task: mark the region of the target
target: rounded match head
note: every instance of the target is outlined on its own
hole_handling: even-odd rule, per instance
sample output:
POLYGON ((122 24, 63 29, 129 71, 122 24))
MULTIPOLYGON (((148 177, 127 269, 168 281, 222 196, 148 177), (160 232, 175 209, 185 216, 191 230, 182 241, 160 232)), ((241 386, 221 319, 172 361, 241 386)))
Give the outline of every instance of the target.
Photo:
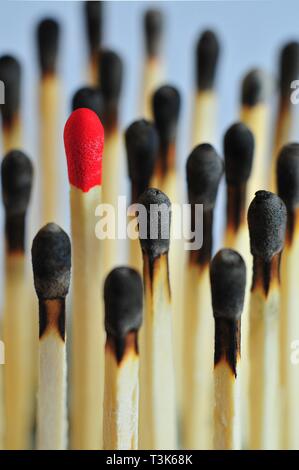
POLYGON ((221 249, 214 257, 211 262, 210 271, 211 292, 212 298, 213 314, 215 318, 222 318, 230 320, 236 320, 240 318, 243 310, 245 292, 246 280, 246 268, 244 260, 236 251, 229 249, 221 249))
POLYGON ((224 167, 223 162, 213 147, 209 144, 201 144, 195 147, 188 158, 186 166, 189 201, 192 204, 203 204, 203 210, 212 210, 215 204, 218 188, 223 172, 224 167))
POLYGON ((97 52, 101 42, 102 36, 102 1, 85 1, 84 6, 85 11, 86 27, 88 41, 89 47, 91 53, 97 52))
POLYGON ((282 97, 288 97, 292 91, 291 86, 292 81, 299 79, 299 42, 293 42, 289 43, 285 45, 281 52, 280 59, 280 73, 279 82, 280 92, 282 97))
POLYGON ((155 57, 159 55, 161 44, 161 39, 163 31, 163 16, 161 10, 151 9, 146 12, 144 18, 144 24, 146 44, 146 52, 149 57, 155 57))
POLYGON ((137 203, 142 206, 143 210, 140 209, 138 217, 139 229, 139 236, 142 250, 150 259, 154 259, 168 252, 170 243, 171 202, 168 197, 163 192, 158 189, 153 188, 149 188, 141 195, 137 203))
POLYGON ((117 104, 120 96, 123 76, 123 64, 121 59, 118 54, 113 51, 109 50, 101 50, 100 53, 99 68, 100 66, 99 72, 101 89, 105 102, 117 104))
POLYGON ((299 143, 291 143, 284 146, 280 152, 277 162, 277 180, 278 194, 284 202, 289 210, 292 210, 299 206, 299 143))
POLYGON ((242 84, 241 97, 242 105, 245 106, 252 107, 262 102, 265 102, 267 97, 268 91, 268 86, 267 79, 265 74, 262 70, 258 69, 253 69, 247 73, 243 80, 242 84))
POLYGON ((179 92, 174 86, 165 85, 156 90, 153 96, 152 102, 154 119, 156 127, 158 131, 161 143, 168 143, 175 140, 177 130, 177 126, 181 104, 181 100, 179 92))
POLYGON ((134 269, 127 267, 117 267, 110 272, 106 278, 104 286, 105 318, 105 327, 107 334, 117 338, 123 338, 129 333, 133 331, 138 331, 141 325, 142 321, 143 295, 143 286, 140 274, 134 269))
POLYGON ((80 108, 72 112, 65 125, 64 132, 64 143, 67 160, 68 172, 69 180, 70 184, 86 192, 93 187, 97 185, 101 185, 102 179, 102 157, 104 145, 104 129, 99 118, 94 111, 86 108, 80 108))
POLYGON ((99 88, 91 87, 83 87, 79 89, 74 95, 72 101, 72 109, 73 111, 79 108, 86 108, 90 109, 96 113, 100 119, 103 114, 104 108, 102 95, 99 88))
POLYGON ((266 261, 270 261, 273 256, 281 251, 283 248, 285 237, 287 214, 286 208, 284 202, 277 195, 267 191, 257 191, 255 197, 249 206, 248 215, 248 222, 250 238, 250 244, 251 252, 253 256, 261 258, 266 261))
POLYGON ((207 30, 200 37, 197 43, 196 52, 196 78, 197 86, 198 90, 208 90, 213 88, 215 80, 220 49, 219 42, 217 37, 213 31, 207 30))
POLYGON ((22 152, 17 150, 16 150, 12 150, 4 157, 1 166, 2 195, 6 213, 7 216, 12 216, 25 214, 29 204, 33 180, 33 167, 29 158, 22 152))
POLYGON ((56 68, 58 52, 59 45, 60 27, 57 21, 50 18, 46 18, 39 23, 37 31, 38 54, 40 66, 42 74, 52 74, 56 72, 56 68))
POLYGON ((1 111, 4 123, 4 124, 11 125, 15 115, 19 112, 20 104, 21 76, 21 66, 18 60, 14 57, 7 55, 0 57, 0 81, 4 82, 5 96, 5 104, 1 104, 1 111))
POLYGON ((254 149, 254 136, 248 127, 244 124, 239 122, 240 123, 233 124, 227 131, 224 137, 225 174, 227 183, 230 185, 238 185, 247 182, 250 176, 252 168, 254 149))
POLYGON ((53 223, 49 223, 38 232, 33 241, 32 248, 32 263, 35 289, 37 294, 40 299, 51 299, 64 298, 68 293, 70 281, 71 263, 71 245, 69 237, 59 226, 53 223))

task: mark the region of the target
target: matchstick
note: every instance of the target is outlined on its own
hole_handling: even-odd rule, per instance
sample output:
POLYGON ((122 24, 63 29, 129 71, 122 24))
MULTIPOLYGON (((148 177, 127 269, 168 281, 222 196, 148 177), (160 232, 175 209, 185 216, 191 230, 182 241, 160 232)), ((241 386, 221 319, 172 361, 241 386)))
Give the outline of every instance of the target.
POLYGON ((297 392, 299 385, 299 374, 298 365, 292 363, 290 356, 292 352, 292 344, 299 339, 299 321, 298 314, 299 308, 297 292, 297 284, 299 277, 299 269, 297 261, 299 257, 299 163, 299 143, 291 143, 282 148, 277 161, 277 180, 278 194, 287 206, 287 223, 285 247, 282 255, 281 274, 281 297, 280 330, 280 398, 281 409, 280 436, 280 448, 294 450, 298 448, 299 436, 299 406, 297 398, 297 392))
POLYGON ((1 106, 3 141, 3 152, 5 154, 14 149, 22 148, 22 129, 20 111, 21 89, 21 66, 18 60, 14 57, 7 55, 0 57, 0 81, 2 81, 4 85, 4 93, 5 103, 0 105, 1 106))
POLYGON ((142 92, 142 115, 148 119, 152 119, 152 96, 155 90, 158 88, 162 81, 163 75, 163 70, 161 58, 162 35, 163 31, 163 16, 161 11, 152 9, 147 11, 144 17, 145 45, 145 59, 143 75, 142 92))
POLYGON ((266 191, 258 191, 248 210, 248 221, 250 236, 250 246, 253 257, 253 274, 251 291, 250 306, 249 356, 250 364, 249 387, 249 416, 250 420, 249 449, 274 450, 278 448, 279 384, 279 325, 280 293, 279 289, 280 279, 280 258, 284 243, 287 215, 285 206, 282 200, 274 194, 266 191))
POLYGON ((202 229, 202 246, 190 252, 185 275, 185 284, 183 368, 184 372, 182 436, 184 449, 208 449, 212 447, 212 431, 213 415, 212 411, 213 379, 213 340, 214 340, 212 311, 210 293, 209 264, 212 252, 212 242, 213 212, 220 180, 223 173, 223 162, 211 145, 207 144, 202 144, 194 148, 188 159, 186 168, 189 202, 191 206, 191 230, 197 234, 198 240, 202 229), (203 204, 202 220, 197 218, 197 204, 203 204))
POLYGON ((86 108, 90 109, 95 112, 100 119, 103 115, 103 100, 101 92, 99 88, 93 87, 82 87, 76 91, 73 97, 72 102, 72 109, 73 111, 79 108, 86 108))
POLYGON ((217 105, 217 96, 215 88, 215 81, 217 70, 219 55, 219 42, 217 37, 213 31, 206 30, 199 38, 196 49, 196 91, 194 103, 193 136, 192 134, 192 147, 202 143, 208 142, 214 144, 216 137, 217 105))
POLYGON ((88 43, 89 53, 89 65, 88 63, 89 71, 89 81, 92 86, 96 86, 98 82, 98 51, 101 46, 102 38, 102 26, 103 6, 103 2, 99 1, 85 1, 84 6, 85 13, 86 31, 88 43))
POLYGON ((37 450, 65 450, 67 446, 67 417, 66 394, 66 353, 65 320, 65 299, 69 289, 71 265, 71 246, 69 237, 58 225, 51 223, 43 227, 34 238, 32 246, 32 262, 35 288, 39 303, 39 375, 38 398, 37 427, 37 450))
POLYGON ((236 251, 229 249, 221 249, 211 261, 210 274, 213 313, 215 321, 214 379, 215 406, 214 411, 214 450, 241 450, 241 400, 239 371, 241 340, 241 315, 243 310, 246 280, 246 266, 244 260, 236 251))
POLYGON ((137 202, 144 207, 144 213, 140 212, 138 216, 141 246, 143 255, 144 267, 143 273, 145 296, 145 310, 142 331, 142 347, 140 351, 140 365, 141 369, 140 388, 140 429, 139 440, 141 449, 161 450, 166 449, 177 449, 177 433, 174 368, 172 341, 172 324, 171 297, 168 270, 168 255, 170 239, 170 208, 171 204, 167 196, 157 189, 150 188, 143 193, 137 202))
POLYGON ((104 131, 100 120, 93 111, 85 108, 74 110, 66 123, 64 131, 64 140, 70 186, 71 225, 72 229, 73 272, 72 279, 73 305, 72 345, 71 408, 71 449, 100 449, 102 444, 102 426, 104 347, 104 334, 101 313, 101 298, 99 286, 102 278, 101 265, 101 244, 95 233, 96 222, 95 213, 97 207, 101 202, 102 162, 102 156, 104 140, 104 131))
POLYGON ((59 198, 59 181, 57 176, 58 160, 59 114, 59 95, 60 81, 57 72, 57 61, 58 57, 60 29, 57 21, 47 18, 40 22, 37 29, 37 42, 40 71, 39 96, 40 118, 40 140, 39 144, 40 148, 41 184, 41 217, 42 225, 57 219, 57 215, 59 198))
MULTIPOLYGON (((125 133, 125 139, 128 167, 128 171, 131 184, 131 204, 136 204, 140 196, 148 187, 153 174, 158 152, 159 141, 157 132, 155 127, 151 122, 141 119, 132 123, 127 129, 125 133)), ((140 251, 138 232, 136 238, 130 238, 129 265, 142 272, 142 257, 140 251)), ((136 217, 135 211, 132 212, 131 217, 136 217)))
POLYGON ((105 312, 105 327, 107 335, 105 350, 105 380, 104 403, 103 437, 105 450, 136 450, 138 446, 138 419, 139 397, 139 368, 138 331, 142 322, 143 290, 142 281, 138 272, 128 267, 119 267, 110 272, 105 281, 104 290, 105 312))
POLYGON ((5 448, 10 450, 21 449, 28 449, 31 444, 31 431, 33 423, 33 413, 34 399, 32 385, 33 368, 32 363, 32 350, 31 345, 33 340, 31 319, 28 307, 30 301, 27 279, 25 248, 26 214, 28 208, 32 186, 33 172, 31 161, 24 153, 15 150, 8 153, 3 159, 1 169, 2 191, 5 213, 5 236, 6 240, 5 265, 4 316, 3 322, 5 351, 4 382, 5 418, 5 448))

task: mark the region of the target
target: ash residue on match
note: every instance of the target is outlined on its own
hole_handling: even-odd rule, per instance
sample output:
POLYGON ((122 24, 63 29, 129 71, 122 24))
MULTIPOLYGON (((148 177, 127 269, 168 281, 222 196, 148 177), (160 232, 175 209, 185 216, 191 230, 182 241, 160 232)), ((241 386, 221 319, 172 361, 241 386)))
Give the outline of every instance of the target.
POLYGON ((209 90, 213 88, 216 74, 219 55, 220 48, 218 39, 216 35, 213 31, 207 30, 200 37, 197 44, 196 51, 196 77, 197 87, 199 91, 204 90, 209 90))
POLYGON ((106 106, 112 107, 112 105, 117 106, 119 99, 121 91, 122 82, 123 74, 123 65, 122 61, 120 57, 116 52, 109 50, 103 50, 98 54, 100 54, 99 69, 99 81, 104 100, 106 106))
POLYGON ((179 116, 181 101, 179 92, 174 86, 166 85, 161 87, 154 93, 152 102, 153 108, 154 121, 159 134, 160 141, 162 148, 174 142, 176 137, 178 120, 179 116))
POLYGON ((100 46, 102 38, 102 18, 103 14, 102 3, 101 1, 85 1, 84 6, 85 10, 86 28, 90 53, 96 53, 100 46))
POLYGON ((160 53, 161 43, 163 28, 163 16, 160 10, 152 9, 146 12, 144 18, 144 24, 146 44, 146 49, 147 55, 151 58, 157 57, 160 53))
POLYGON ((284 202, 289 210, 293 210, 299 206, 299 143, 291 143, 284 146, 280 152, 277 162, 277 180, 278 194, 284 202))
POLYGON ((281 52, 280 59, 280 74, 279 83, 280 93, 282 98, 288 99, 292 92, 291 83, 295 80, 299 80, 299 43, 294 41, 289 43, 285 45, 281 52))
POLYGON ((229 185, 239 185, 247 182, 250 176, 252 168, 254 149, 254 138, 252 133, 246 125, 242 123, 236 123, 229 128, 225 135, 224 140, 225 171, 226 180, 229 185))
POLYGON ((56 73, 58 51, 59 45, 60 32, 60 28, 58 22, 51 18, 46 18, 39 23, 37 30, 38 56, 42 75, 52 74, 56 73))
POLYGON ((0 81, 4 82, 5 92, 5 104, 1 104, 1 110, 4 126, 11 126, 15 118, 19 111, 20 105, 21 74, 21 67, 19 61, 14 57, 7 55, 0 57, 0 81))
POLYGON ((241 100, 243 106, 253 107, 260 103, 265 102, 267 97, 268 91, 268 86, 267 79, 265 74, 262 70, 258 69, 253 69, 245 76, 242 83, 241 100))
POLYGON ((99 88, 91 87, 83 87, 79 89, 74 95, 72 101, 72 109, 73 111, 80 108, 86 108, 90 109, 96 113, 99 118, 103 117, 104 109, 103 98, 101 92, 99 88))

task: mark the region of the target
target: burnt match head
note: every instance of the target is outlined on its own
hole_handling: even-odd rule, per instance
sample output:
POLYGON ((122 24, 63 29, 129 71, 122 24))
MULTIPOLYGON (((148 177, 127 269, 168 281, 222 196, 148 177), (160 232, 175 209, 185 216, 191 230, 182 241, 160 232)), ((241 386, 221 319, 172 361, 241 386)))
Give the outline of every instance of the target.
POLYGON ((213 147, 209 144, 200 144, 193 150, 188 158, 186 166, 189 201, 192 204, 203 204, 203 210, 212 210, 215 204, 218 189, 221 177, 223 173, 223 162, 213 147))
POLYGON ((248 224, 249 228, 251 252, 253 256, 261 258, 266 261, 270 261, 273 256, 281 251, 283 248, 285 237, 287 214, 285 204, 277 195, 267 191, 257 191, 255 197, 249 206, 248 215, 248 224))
POLYGON ((289 43, 285 45, 281 52, 280 59, 280 74, 279 81, 280 93, 282 98, 288 98, 292 91, 291 86, 292 81, 299 79, 299 42, 293 42, 289 43))
POLYGON ((213 31, 207 30, 200 37, 197 43, 196 52, 196 78, 197 86, 198 90, 207 90, 212 89, 214 85, 220 49, 219 42, 217 37, 213 31))
POLYGON ((221 249, 214 257, 211 263, 210 270, 210 275, 212 299, 213 314, 215 318, 222 318, 230 320, 236 320, 240 317, 243 309, 246 281, 246 268, 244 260, 236 251, 229 249, 221 249))
POLYGON ((123 64, 121 59, 118 54, 113 51, 109 50, 100 50, 99 71, 99 80, 103 97, 105 102, 117 105, 120 95, 122 83, 123 73, 123 64))
POLYGON ((93 110, 97 114, 100 119, 103 114, 103 100, 101 92, 99 88, 91 87, 83 87, 79 89, 74 95, 72 101, 72 109, 73 111, 79 108, 87 108, 93 110))
POLYGON ((149 188, 139 198, 138 203, 140 206, 138 218, 139 228, 139 235, 141 246, 143 253, 149 256, 152 260, 168 252, 170 243, 170 231, 171 209, 171 203, 168 197, 161 191, 159 189, 149 188))
POLYGON ((4 123, 4 125, 11 125, 14 118, 19 111, 20 105, 21 76, 21 66, 18 60, 14 57, 7 55, 0 57, 0 79, 4 84, 5 100, 5 104, 1 104, 1 111, 4 123))
POLYGON ((39 23, 37 30, 38 54, 41 71, 43 75, 50 74, 54 74, 56 71, 57 60, 59 44, 60 28, 58 22, 55 20, 50 18, 46 18, 39 23))
POLYGON ((102 36, 102 1, 85 1, 84 6, 85 11, 86 27, 87 34, 89 47, 91 53, 97 52, 101 42, 102 36))
POLYGON ((252 107, 262 102, 266 101, 267 95, 267 90, 268 86, 267 81, 265 74, 262 70, 258 69, 252 69, 244 78, 242 84, 241 97, 242 105, 245 106, 252 107))
POLYGON ((289 210, 295 209, 299 204, 299 143, 291 143, 284 146, 281 151, 278 157, 277 164, 277 179, 278 193, 281 198, 284 202, 289 210))
POLYGON ((110 272, 105 280, 104 289, 105 315, 105 327, 107 334, 117 338, 123 338, 129 333, 133 331, 138 331, 142 323, 143 289, 142 280, 140 274, 134 269, 127 267, 117 267, 110 272))
POLYGON ((254 144, 254 138, 252 133, 246 125, 242 123, 235 123, 227 131, 224 138, 224 145, 225 167, 226 180, 229 185, 238 185, 244 183, 246 183, 250 176, 253 162, 254 144))
POLYGON ((159 135, 161 143, 167 144, 174 141, 176 137, 178 119, 180 110, 181 100, 178 90, 172 86, 166 85, 161 87, 154 93, 152 102, 155 125, 156 125, 159 135))
POLYGON ((60 298, 64 298, 68 293, 70 281, 71 263, 71 244, 68 235, 57 225, 53 223, 49 223, 38 232, 33 241, 32 248, 32 262, 35 288, 38 298, 47 300, 60 298))
POLYGON ((161 39, 163 30, 163 16, 160 10, 152 9, 146 12, 144 18, 144 22, 146 45, 146 52, 149 57, 155 57, 159 55, 161 43, 161 39))

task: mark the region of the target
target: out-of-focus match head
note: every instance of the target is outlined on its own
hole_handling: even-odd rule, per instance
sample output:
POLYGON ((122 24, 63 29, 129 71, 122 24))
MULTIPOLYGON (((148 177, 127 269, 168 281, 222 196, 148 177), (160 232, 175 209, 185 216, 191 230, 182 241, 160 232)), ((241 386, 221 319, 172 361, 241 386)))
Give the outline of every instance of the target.
POLYGON ((163 33, 163 16, 161 11, 156 9, 151 9, 146 11, 144 18, 144 22, 146 45, 146 50, 147 54, 150 58, 158 56, 160 52, 162 33, 163 33))
POLYGON ((103 99, 100 89, 95 87, 83 87, 78 89, 74 95, 72 101, 72 109, 73 111, 79 108, 87 108, 93 110, 97 114, 100 119, 103 114, 104 110, 103 99))
POLYGON ((58 23, 55 19, 50 18, 46 18, 38 24, 37 32, 38 54, 41 71, 42 75, 53 74, 56 72, 57 60, 59 44, 60 32, 60 27, 58 23))
POLYGON ((119 55, 113 51, 109 50, 101 50, 99 58, 99 81, 104 100, 107 103, 117 105, 120 96, 122 84, 123 74, 123 64, 121 59, 119 55))
POLYGON ((18 60, 14 57, 9 55, 4 56, 0 57, 0 81, 4 82, 5 96, 5 103, 1 105, 1 111, 3 119, 4 125, 10 126, 19 110, 20 106, 21 86, 21 66, 18 60))
POLYGON ((293 90, 291 87, 291 83, 295 80, 299 80, 299 42, 294 41, 289 43, 284 46, 281 52, 280 59, 280 69, 279 84, 281 97, 288 99, 293 90))
POLYGON ((252 167, 254 150, 254 136, 248 127, 244 124, 239 122, 232 125, 227 131, 224 137, 225 174, 227 183, 230 185, 238 185, 244 183, 246 183, 250 176, 252 167))
POLYGON ((100 46, 102 38, 102 20, 103 10, 101 1, 85 1, 84 6, 85 11, 86 27, 89 48, 91 53, 97 52, 100 46))
POLYGON ((289 143, 282 148, 278 157, 277 164, 277 180, 278 194, 284 202, 289 210, 293 210, 299 206, 299 143, 289 143))
POLYGON ((165 85, 161 87, 154 93, 152 102, 154 119, 156 127, 158 131, 161 143, 167 143, 172 142, 176 139, 177 126, 181 104, 180 92, 174 87, 169 85, 165 85))
POLYGON ((215 81, 220 48, 218 39, 215 33, 211 29, 203 32, 200 37, 197 43, 196 52, 196 81, 198 90, 208 90, 213 88, 215 81))
POLYGON ((265 102, 267 98, 269 90, 269 81, 266 75, 262 70, 258 69, 252 69, 247 73, 242 82, 241 101, 243 106, 252 107, 262 102, 265 102))

